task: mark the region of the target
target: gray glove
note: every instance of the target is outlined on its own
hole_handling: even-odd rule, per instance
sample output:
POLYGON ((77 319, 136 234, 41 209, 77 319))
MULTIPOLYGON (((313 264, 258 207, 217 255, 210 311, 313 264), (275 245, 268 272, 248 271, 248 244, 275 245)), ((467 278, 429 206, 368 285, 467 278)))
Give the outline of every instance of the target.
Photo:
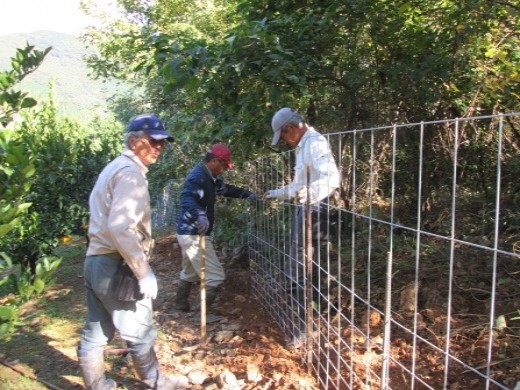
POLYGON ((207 232, 209 228, 210 224, 206 214, 202 213, 198 215, 196 225, 199 234, 203 234, 207 232))

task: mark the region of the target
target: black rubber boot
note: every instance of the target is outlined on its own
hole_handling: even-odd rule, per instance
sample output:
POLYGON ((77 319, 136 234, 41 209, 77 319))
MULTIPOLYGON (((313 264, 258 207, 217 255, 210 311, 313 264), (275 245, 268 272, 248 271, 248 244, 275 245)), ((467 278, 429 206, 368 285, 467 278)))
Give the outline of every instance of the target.
POLYGON ((218 287, 213 287, 210 286, 206 287, 206 304, 207 308, 210 308, 212 306, 216 299, 218 294, 218 287))
POLYGON ((98 353, 90 353, 88 354, 78 349, 77 352, 78 359, 82 374, 85 386, 87 390, 112 390, 117 388, 117 385, 115 381, 109 379, 107 380, 105 376, 104 358, 102 350, 98 353))
POLYGON ((156 356, 155 352, 152 347, 147 353, 140 355, 132 355, 135 369, 138 377, 149 389, 160 390, 170 390, 185 389, 188 384, 188 379, 184 376, 174 376, 162 374, 160 371, 159 363, 156 356))
MULTIPOLYGON (((212 311, 211 307, 215 301, 218 295, 218 287, 207 286, 206 289, 206 323, 212 323, 220 321, 224 319, 224 317, 212 311)), ((201 322, 200 299, 196 306, 195 311, 194 318, 197 323, 201 322)))
POLYGON ((189 296, 191 291, 192 283, 184 280, 180 280, 179 285, 177 292, 175 304, 175 308, 180 311, 187 312, 190 310, 189 296))

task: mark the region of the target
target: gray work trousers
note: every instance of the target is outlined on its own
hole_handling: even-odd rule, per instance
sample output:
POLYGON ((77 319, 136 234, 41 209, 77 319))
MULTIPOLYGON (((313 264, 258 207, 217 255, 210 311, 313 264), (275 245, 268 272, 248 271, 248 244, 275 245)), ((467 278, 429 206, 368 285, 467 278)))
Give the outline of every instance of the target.
POLYGON ((152 348, 158 331, 153 324, 152 299, 144 299, 136 301, 119 301, 112 285, 115 276, 123 259, 117 253, 103 255, 87 256, 84 265, 84 283, 86 291, 87 317, 80 339, 80 350, 94 354, 102 352, 104 346, 112 340, 116 330, 126 343, 132 354, 141 355, 148 352, 152 348))

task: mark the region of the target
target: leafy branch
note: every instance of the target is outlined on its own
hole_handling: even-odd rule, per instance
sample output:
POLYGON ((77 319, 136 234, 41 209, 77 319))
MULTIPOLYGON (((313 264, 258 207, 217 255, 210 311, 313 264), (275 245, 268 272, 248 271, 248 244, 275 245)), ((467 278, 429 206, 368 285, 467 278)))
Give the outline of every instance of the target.
POLYGON ((15 84, 20 82, 28 75, 37 69, 40 65, 45 57, 53 47, 49 47, 42 51, 36 50, 33 46, 28 43, 25 48, 18 48, 15 56, 11 58, 11 69, 9 70, 0 72, 0 122, 4 128, 11 122, 14 115, 22 109, 34 107, 37 103, 36 100, 28 96, 28 93, 19 91, 13 88, 15 84))

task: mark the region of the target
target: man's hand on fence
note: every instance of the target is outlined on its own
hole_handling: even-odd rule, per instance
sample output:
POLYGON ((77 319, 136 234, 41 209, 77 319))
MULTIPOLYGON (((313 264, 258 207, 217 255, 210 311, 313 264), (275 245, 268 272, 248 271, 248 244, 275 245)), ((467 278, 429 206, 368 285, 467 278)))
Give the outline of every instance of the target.
POLYGON ((207 217, 206 214, 202 213, 198 215, 196 224, 198 231, 199 234, 205 234, 208 230, 210 225, 207 217))
POLYGON ((316 199, 315 193, 313 189, 306 186, 303 186, 297 193, 297 198, 298 202, 303 204, 307 203, 307 199, 309 196, 310 200, 309 198, 310 203, 313 203, 316 199))
POLYGON ((270 200, 279 199, 279 197, 277 191, 278 190, 269 190, 264 194, 264 198, 267 200, 270 200))

